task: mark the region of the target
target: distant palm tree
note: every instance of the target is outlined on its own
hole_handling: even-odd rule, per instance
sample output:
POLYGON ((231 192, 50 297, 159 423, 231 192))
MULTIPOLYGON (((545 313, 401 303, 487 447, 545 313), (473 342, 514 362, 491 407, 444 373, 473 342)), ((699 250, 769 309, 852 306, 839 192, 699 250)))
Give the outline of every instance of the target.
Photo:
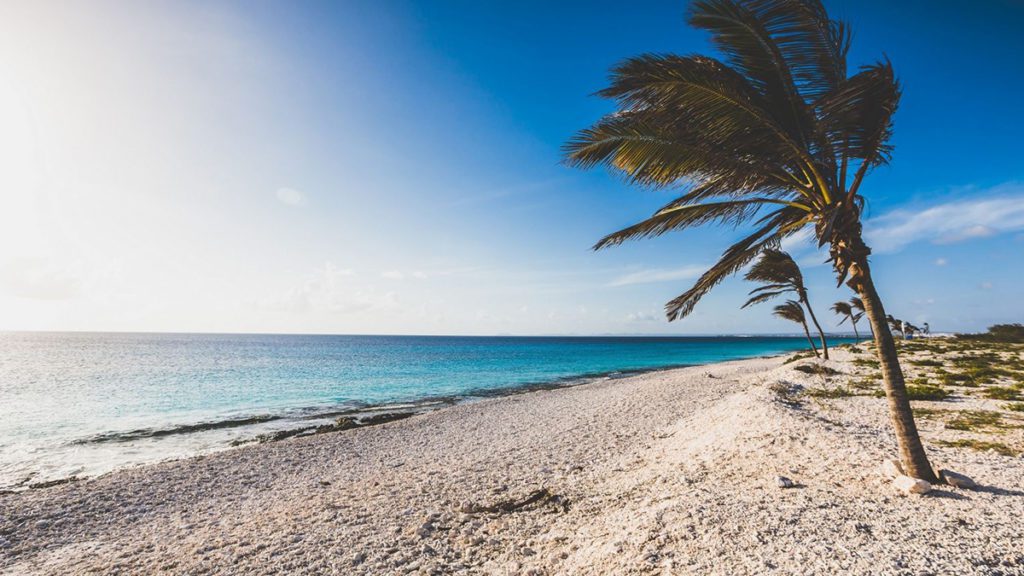
POLYGON ((711 288, 752 261, 765 248, 778 247, 781 240, 811 226, 819 246, 829 246, 830 260, 840 283, 845 281, 863 301, 873 330, 891 417, 905 470, 912 476, 931 481, 936 479, 918 434, 893 338, 869 267, 870 250, 863 240, 861 186, 867 172, 890 161, 892 119, 902 92, 889 60, 875 62, 849 76, 846 59, 851 37, 847 24, 829 18, 820 0, 694 0, 687 15, 690 24, 708 31, 722 58, 649 54, 626 60, 613 69, 611 86, 598 93, 617 102, 618 109, 576 135, 566 146, 567 162, 579 167, 609 166, 637 185, 673 189, 685 184, 687 191, 646 220, 603 238, 595 249, 705 224, 748 225, 743 238, 731 246, 692 288, 666 305, 669 320, 685 317, 711 288))
MULTIPOLYGON (((865 315, 866 311, 863 300, 859 297, 855 296, 850 298, 849 302, 852 309, 857 311, 856 315, 859 320, 865 315)), ((874 337, 874 332, 870 322, 869 322, 868 326, 871 333, 872 340, 874 337)))
POLYGON ((889 327, 893 330, 900 333, 901 339, 906 339, 905 322, 892 316, 893 315, 886 315, 886 321, 889 327))
POLYGON ((787 300, 786 303, 775 306, 772 313, 777 317, 801 324, 805 332, 806 337, 816 357, 821 357, 810 334, 803 309, 801 303, 793 300, 787 300))
POLYGON ((828 347, 825 335, 818 322, 809 302, 806 288, 804 284, 802 274, 799 267, 789 254, 780 250, 768 248, 763 251, 760 257, 744 276, 747 281, 759 282, 764 285, 749 292, 750 299, 741 307, 743 308, 770 300, 780 295, 792 292, 797 295, 797 301, 805 307, 818 332, 822 346, 822 352, 825 359, 829 359, 828 347))
POLYGON ((853 308, 850 303, 842 301, 837 301, 832 305, 831 310, 838 315, 843 316, 837 325, 841 325, 848 319, 850 320, 854 330, 856 339, 859 340, 859 333, 857 329, 857 323, 860 319, 862 313, 855 313, 853 308))

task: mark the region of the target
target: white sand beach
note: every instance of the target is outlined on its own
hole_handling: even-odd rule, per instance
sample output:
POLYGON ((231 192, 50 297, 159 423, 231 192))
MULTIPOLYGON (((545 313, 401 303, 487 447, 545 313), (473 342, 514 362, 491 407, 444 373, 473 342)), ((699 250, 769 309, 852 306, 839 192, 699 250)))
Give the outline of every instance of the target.
POLYGON ((797 372, 782 356, 671 370, 464 404, 384 425, 244 447, 208 456, 119 471, 96 479, 0 496, 0 574, 606 574, 1023 574, 1024 566, 1024 460, 1017 456, 936 445, 948 432, 938 421, 919 418, 933 464, 968 474, 982 486, 974 491, 941 486, 927 496, 903 496, 879 470, 879 462, 895 453, 883 400, 870 396, 827 399, 786 392, 833 387, 864 371, 843 350, 828 365, 845 374, 831 378, 797 372), (791 478, 795 487, 780 488, 778 476, 791 478), (514 507, 532 494, 539 500, 521 508, 514 507))

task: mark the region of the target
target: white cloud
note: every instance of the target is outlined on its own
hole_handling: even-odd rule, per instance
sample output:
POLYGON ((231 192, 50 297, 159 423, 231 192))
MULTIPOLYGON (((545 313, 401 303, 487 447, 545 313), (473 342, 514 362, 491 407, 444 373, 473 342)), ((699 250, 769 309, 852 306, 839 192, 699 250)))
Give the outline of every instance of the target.
POLYGON ((680 268, 670 269, 650 269, 637 271, 620 276, 612 280, 608 285, 613 287, 661 282, 673 280, 688 279, 698 278, 707 268, 699 265, 691 265, 680 268))
POLYGON ((418 270, 408 272, 396 269, 382 272, 380 277, 391 280, 402 280, 407 278, 422 279, 428 278, 428 273, 418 270))
POLYGON ((629 313, 627 316, 627 320, 630 322, 657 322, 663 318, 658 316, 650 312, 636 312, 634 313, 629 313))
POLYGON ((993 288, 993 284, 990 282, 986 281, 981 283, 980 286, 981 289, 988 290, 993 288))
POLYGON ((76 297, 80 293, 83 282, 81 270, 75 270, 76 266, 61 265, 54 261, 46 258, 19 258, 0 263, 0 288, 15 296, 43 300, 62 300, 76 297))
POLYGON ((284 187, 278 189, 275 194, 277 199, 284 204, 291 206, 302 206, 306 204, 306 195, 300 191, 290 188, 284 187))
POLYGON ((340 268, 330 262, 314 272, 308 275, 279 297, 257 302, 258 307, 302 313, 309 312, 324 314, 350 315, 370 311, 392 310, 398 308, 398 294, 393 291, 381 291, 370 285, 360 284, 353 270, 340 268))
POLYGON ((877 252, 894 252, 913 242, 924 240, 939 244, 954 243, 1024 229, 1024 190, 1021 186, 1005 187, 996 188, 997 196, 990 195, 982 198, 953 201, 916 211, 904 209, 896 210, 867 222, 865 233, 869 245, 877 252))
POLYGON ((934 264, 937 266, 945 266, 948 264, 948 260, 946 258, 942 258, 940 257, 935 260, 934 264))

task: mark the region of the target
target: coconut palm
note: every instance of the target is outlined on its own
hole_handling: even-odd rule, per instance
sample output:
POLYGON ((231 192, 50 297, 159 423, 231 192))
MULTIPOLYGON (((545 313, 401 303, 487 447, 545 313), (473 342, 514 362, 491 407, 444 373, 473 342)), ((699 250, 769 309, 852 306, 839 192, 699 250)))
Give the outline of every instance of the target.
MULTIPOLYGON (((863 317, 866 313, 866 311, 863 300, 859 297, 855 296, 850 298, 849 302, 852 309, 856 311, 856 313, 858 320, 863 317)), ((871 333, 872 340, 874 337, 874 332, 869 321, 868 327, 871 333)))
POLYGON ((831 310, 842 317, 840 321, 837 325, 842 325, 846 320, 850 320, 854 330, 856 339, 859 340, 859 333, 857 329, 857 323, 861 318, 862 313, 854 312, 854 309, 849 302, 837 301, 832 305, 831 310))
POLYGON ((914 421, 897 352, 870 269, 870 250, 862 237, 862 184, 869 171, 890 161, 892 118, 902 92, 889 60, 878 61, 848 75, 846 57, 851 38, 847 24, 829 18, 820 0, 696 0, 690 5, 688 21, 709 32, 722 57, 649 54, 628 59, 613 69, 610 86, 598 93, 616 102, 618 108, 566 143, 567 163, 580 167, 607 166, 635 184, 657 188, 684 189, 684 193, 644 221, 604 237, 595 249, 710 223, 744 228, 743 236, 684 293, 665 306, 669 320, 684 318, 713 287, 751 262, 763 249, 779 247, 780 241, 809 227, 819 247, 826 246, 839 283, 846 282, 864 302, 881 364, 890 413, 905 470, 917 478, 935 480, 914 421))
POLYGON ((896 318, 891 315, 886 315, 886 321, 891 330, 900 333, 901 339, 906 339, 906 323, 902 320, 896 318))
POLYGON ((797 323, 801 324, 805 332, 806 337, 816 357, 821 357, 810 334, 806 320, 803 307, 800 302, 792 300, 788 300, 783 304, 778 305, 773 308, 773 314, 778 317, 797 323))
POLYGON ((760 282, 761 286, 749 292, 750 299, 741 307, 743 308, 770 300, 780 295, 792 292, 797 295, 797 301, 805 307, 818 332, 821 341, 823 357, 829 359, 828 347, 825 335, 818 322, 809 302, 806 288, 804 284, 802 274, 799 267, 789 254, 780 250, 768 248, 763 251, 760 257, 744 276, 747 281, 760 282))

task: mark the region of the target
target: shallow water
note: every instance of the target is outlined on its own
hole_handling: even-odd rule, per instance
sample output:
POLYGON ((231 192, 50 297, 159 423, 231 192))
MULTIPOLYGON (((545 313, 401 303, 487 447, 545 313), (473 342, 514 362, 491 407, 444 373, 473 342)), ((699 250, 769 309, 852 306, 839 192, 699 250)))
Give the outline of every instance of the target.
POLYGON ((529 385, 557 385, 641 370, 706 363, 804 349, 806 340, 790 337, 453 337, 41 333, 0 333, 0 488, 23 487, 33 483, 75 475, 94 475, 120 467, 209 452, 272 431, 326 423, 341 413, 378 409, 421 408, 498 393, 529 385))

